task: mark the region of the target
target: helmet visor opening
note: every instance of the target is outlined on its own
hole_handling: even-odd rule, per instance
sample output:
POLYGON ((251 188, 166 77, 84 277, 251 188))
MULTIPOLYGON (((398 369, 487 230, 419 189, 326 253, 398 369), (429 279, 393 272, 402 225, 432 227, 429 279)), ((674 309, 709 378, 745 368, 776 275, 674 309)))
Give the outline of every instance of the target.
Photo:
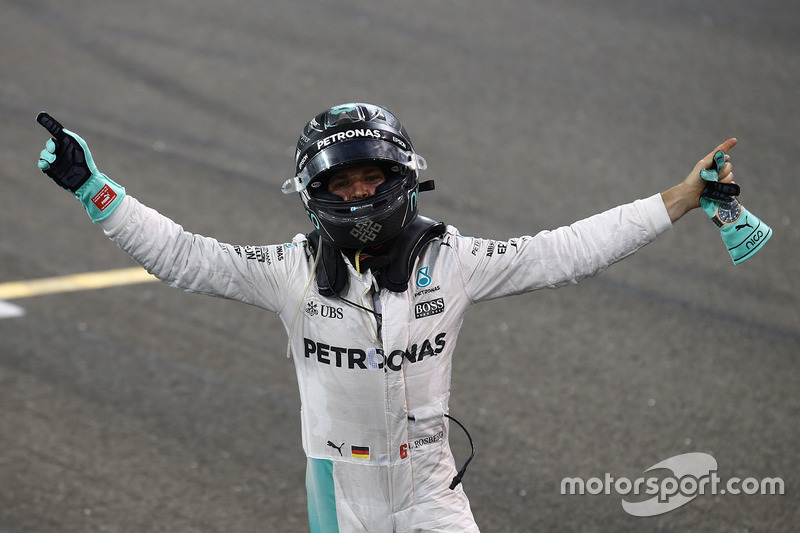
POLYGON ((340 202, 344 200, 330 189, 331 182, 341 172, 361 167, 368 171, 370 167, 379 169, 384 179, 375 189, 375 196, 389 189, 402 182, 409 176, 410 169, 406 166, 392 161, 381 161, 365 160, 336 166, 318 175, 307 187, 306 192, 312 198, 324 200, 330 200, 340 202))
POLYGON ((424 159, 412 151, 404 150, 391 142, 383 140, 373 140, 369 142, 359 141, 339 143, 321 151, 312 157, 295 177, 288 180, 283 184, 282 191, 286 194, 303 191, 313 181, 319 178, 321 174, 337 166, 365 161, 382 161, 398 163, 413 170, 422 170, 428 167, 424 159))

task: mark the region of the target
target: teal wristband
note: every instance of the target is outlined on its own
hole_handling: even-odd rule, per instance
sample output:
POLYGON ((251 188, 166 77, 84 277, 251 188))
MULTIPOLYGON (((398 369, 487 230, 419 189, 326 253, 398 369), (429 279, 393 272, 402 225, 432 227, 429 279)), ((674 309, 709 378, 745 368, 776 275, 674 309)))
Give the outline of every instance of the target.
POLYGON ((106 219, 112 214, 122 201, 125 196, 125 189, 102 173, 92 173, 88 180, 75 192, 75 195, 84 206, 91 220, 96 223, 106 219))

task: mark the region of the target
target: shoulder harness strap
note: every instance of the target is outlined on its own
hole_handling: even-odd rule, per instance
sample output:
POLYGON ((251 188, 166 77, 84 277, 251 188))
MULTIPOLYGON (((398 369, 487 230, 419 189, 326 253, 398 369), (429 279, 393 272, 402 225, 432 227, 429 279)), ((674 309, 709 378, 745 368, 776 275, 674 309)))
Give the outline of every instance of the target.
MULTIPOLYGON (((325 244, 322 250, 322 255, 317 265, 316 278, 317 287, 321 295, 328 297, 334 296, 340 294, 346 286, 348 278, 347 267, 343 256, 338 248, 332 245, 325 244)), ((318 229, 307 235, 310 251, 315 255, 320 244, 320 235, 318 229)))
POLYGON ((444 234, 446 229, 446 225, 418 215, 415 220, 398 236, 392 244, 392 261, 381 270, 382 275, 378 278, 380 285, 394 292, 401 292, 406 291, 414 263, 424 247, 432 240, 444 234))

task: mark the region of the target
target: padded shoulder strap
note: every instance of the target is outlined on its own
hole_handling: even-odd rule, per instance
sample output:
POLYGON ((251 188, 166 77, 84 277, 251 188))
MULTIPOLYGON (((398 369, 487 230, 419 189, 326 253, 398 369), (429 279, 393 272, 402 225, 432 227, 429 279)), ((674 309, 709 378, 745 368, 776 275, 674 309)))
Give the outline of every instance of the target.
MULTIPOLYGON (((334 296, 340 294, 346 286, 348 278, 346 261, 338 248, 326 242, 322 250, 322 255, 317 266, 316 279, 318 289, 321 295, 328 297, 334 296)), ((318 246, 320 246, 320 233, 316 230, 307 235, 308 240, 312 254, 316 254, 318 246)))
POLYGON ((421 216, 417 216, 414 221, 392 242, 392 252, 393 260, 381 270, 381 275, 378 279, 380 285, 394 292, 401 292, 406 291, 414 263, 422 250, 430 241, 444 234, 446 230, 446 224, 421 216))
MULTIPOLYGON (((377 278, 379 285, 395 292, 404 292, 407 288, 414 262, 426 244, 445 233, 446 225, 418 215, 413 222, 397 237, 391 243, 391 261, 380 270, 380 274, 377 278)), ((322 255, 317 267, 316 278, 317 286, 321 295, 329 297, 341 294, 348 282, 347 265, 341 250, 326 241, 323 246, 322 255)), ((320 244, 320 234, 316 230, 307 235, 312 254, 316 254, 317 248, 320 244)))

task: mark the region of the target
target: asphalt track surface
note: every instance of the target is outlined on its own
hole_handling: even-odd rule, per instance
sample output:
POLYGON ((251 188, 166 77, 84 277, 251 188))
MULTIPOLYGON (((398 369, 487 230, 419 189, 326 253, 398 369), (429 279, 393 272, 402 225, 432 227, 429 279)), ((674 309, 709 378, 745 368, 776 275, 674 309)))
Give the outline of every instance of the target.
MULTIPOLYGON (((457 225, 463 233, 503 239, 563 225, 601 210, 664 190, 684 178, 696 161, 730 136, 740 139, 732 153, 743 204, 775 230, 772 239, 757 256, 734 267, 713 224, 696 210, 651 245, 602 274, 575 286, 481 304, 468 313, 455 357, 451 411, 472 433, 479 453, 463 481, 482 531, 796 531, 800 518, 800 375, 800 222, 797 187, 800 128, 800 8, 795 1, 409 1, 89 1, 1 0, 0 79, 0 283, 134 267, 86 217, 80 206, 39 172, 35 162, 47 135, 33 120, 44 109, 88 140, 98 165, 137 198, 198 233, 241 244, 281 243, 310 228, 297 198, 281 195, 279 185, 291 174, 293 145, 304 122, 329 105, 352 101, 381 102, 402 118, 438 187, 421 198, 424 214, 457 225), (561 495, 564 477, 637 479, 656 463, 686 452, 704 452, 717 459, 719 478, 783 478, 785 495, 700 495, 677 510, 651 517, 634 517, 622 510, 620 494, 561 495)), ((14 299, 4 304, 25 314, 0 320, 0 532, 293 532, 307 530, 297 384, 278 317, 235 303, 194 295, 150 283, 14 299)), ((469 452, 463 435, 453 430, 452 446, 461 460, 469 452)))

